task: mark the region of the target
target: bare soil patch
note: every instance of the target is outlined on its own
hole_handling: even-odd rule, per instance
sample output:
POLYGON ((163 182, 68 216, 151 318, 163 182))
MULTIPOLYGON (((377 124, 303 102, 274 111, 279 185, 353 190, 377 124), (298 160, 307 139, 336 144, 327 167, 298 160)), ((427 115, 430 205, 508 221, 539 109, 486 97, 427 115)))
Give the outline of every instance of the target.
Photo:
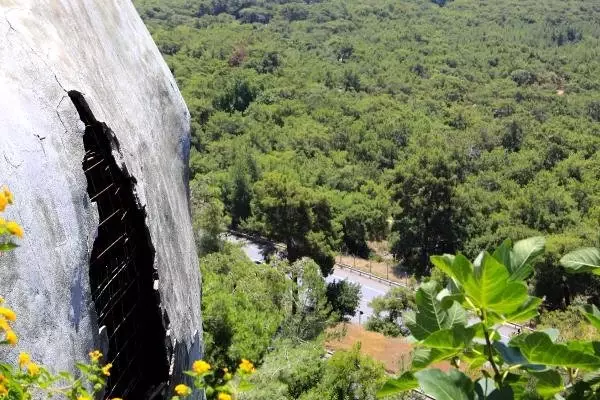
POLYGON ((328 332, 337 331, 335 332, 343 331, 345 325, 346 335, 342 337, 329 339, 325 345, 327 349, 332 351, 341 350, 350 350, 357 342, 361 342, 361 352, 368 355, 384 364, 386 371, 390 373, 397 373, 409 369, 412 358, 412 346, 407 342, 405 338, 394 338, 386 337, 382 334, 365 330, 365 329, 357 324, 340 324, 328 332))
MULTIPOLYGON (((376 332, 368 331, 358 324, 341 323, 333 328, 329 329, 327 333, 331 336, 325 343, 326 349, 334 352, 340 350, 349 350, 357 343, 361 344, 360 350, 362 354, 368 355, 374 359, 383 363, 386 372, 393 374, 398 374, 405 371, 410 370, 413 353, 413 346, 408 342, 406 338, 399 338, 387 337, 382 334, 376 332)), ((452 368, 449 362, 445 361, 432 364, 432 367, 440 369, 446 372, 452 368)))

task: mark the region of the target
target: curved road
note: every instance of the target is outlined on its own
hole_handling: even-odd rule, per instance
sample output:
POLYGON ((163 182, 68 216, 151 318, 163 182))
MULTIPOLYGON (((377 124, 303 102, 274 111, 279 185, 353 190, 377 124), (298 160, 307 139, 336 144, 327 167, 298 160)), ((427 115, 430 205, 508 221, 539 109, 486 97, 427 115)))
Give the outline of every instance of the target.
MULTIPOLYGON (((359 284, 361 288, 361 299, 357 313, 351 320, 352 322, 365 324, 368 318, 373 314, 373 310, 368 305, 374 298, 385 295, 392 287, 388 284, 378 280, 372 279, 365 275, 360 274, 346 267, 342 268, 336 266, 332 274, 325 279, 329 283, 335 281, 346 280, 349 282, 359 284), (362 311, 362 316, 359 312, 362 311)), ((251 240, 231 234, 225 234, 224 239, 230 242, 240 244, 242 249, 253 262, 260 263, 264 262, 264 245, 252 242, 251 240)), ((519 332, 519 327, 510 324, 506 324, 499 327, 498 330, 504 341, 508 341, 511 337, 519 332)), ((474 323, 478 321, 474 318, 469 321, 474 323)))
POLYGON ((265 258, 264 254, 265 246, 258 243, 254 243, 248 239, 238 236, 227 233, 223 234, 223 240, 240 245, 242 250, 247 256, 251 260, 256 263, 265 263, 265 258))
POLYGON ((352 322, 364 324, 374 311, 367 305, 376 297, 383 296, 389 291, 391 287, 384 283, 370 279, 366 276, 360 275, 347 269, 338 268, 336 267, 331 275, 330 275, 325 279, 329 283, 335 281, 347 280, 349 282, 359 284, 361 288, 361 299, 357 313, 351 320, 352 322), (364 315, 360 316, 360 311, 362 311, 364 315))
MULTIPOLYGON (((361 301, 358 310, 363 312, 359 322, 359 313, 351 319, 352 322, 364 324, 373 311, 367 304, 376 297, 385 295, 391 288, 387 283, 372 279, 366 276, 345 268, 336 267, 331 275, 326 278, 327 282, 346 280, 350 282, 359 284, 361 287, 361 301)), ((503 342, 507 342, 512 336, 518 334, 520 327, 508 324, 505 324, 498 327, 497 329, 501 336, 503 342)), ((479 319, 473 318, 469 320, 470 324, 477 323, 479 319)))

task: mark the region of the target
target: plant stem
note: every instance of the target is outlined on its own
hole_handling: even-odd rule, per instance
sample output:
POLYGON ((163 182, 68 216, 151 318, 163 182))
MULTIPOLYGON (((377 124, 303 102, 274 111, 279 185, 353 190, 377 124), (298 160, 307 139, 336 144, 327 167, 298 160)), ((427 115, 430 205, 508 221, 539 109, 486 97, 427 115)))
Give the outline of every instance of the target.
POLYGON ((574 384, 578 373, 578 369, 569 367, 567 370, 569 377, 569 384, 574 384))
POLYGON ((488 360, 492 366, 495 375, 494 377, 498 384, 500 384, 502 380, 502 377, 498 368, 494 360, 493 355, 492 346, 490 338, 489 333, 486 327, 486 315, 485 310, 482 310, 481 317, 482 315, 482 323, 483 321, 482 327, 484 335, 486 341, 486 345, 488 356, 488 360))
POLYGON ((488 355, 488 360, 491 364, 495 374, 495 377, 498 378, 500 377, 500 373, 496 364, 493 358, 493 356, 492 347, 490 339, 489 334, 486 328, 484 327, 483 329, 486 342, 486 344, 488 355))
POLYGON ((521 368, 524 365, 520 364, 515 364, 517 365, 513 365, 508 368, 508 371, 516 370, 521 368))

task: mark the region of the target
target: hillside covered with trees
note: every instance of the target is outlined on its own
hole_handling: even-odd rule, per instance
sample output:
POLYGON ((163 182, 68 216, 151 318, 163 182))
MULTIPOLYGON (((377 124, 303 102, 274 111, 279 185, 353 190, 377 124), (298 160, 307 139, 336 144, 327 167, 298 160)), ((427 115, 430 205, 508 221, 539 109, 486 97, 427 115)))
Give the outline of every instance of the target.
MULTIPOLYGON (((277 239, 294 237, 297 255, 307 254, 329 266, 333 252, 343 249, 366 256, 368 239, 389 239, 398 261, 412 272, 427 274, 429 254, 461 250, 470 256, 509 237, 515 239, 541 234, 549 236, 549 253, 540 287, 554 308, 569 300, 542 289, 562 274, 553 268, 559 255, 577 246, 596 243, 599 209, 600 83, 600 8, 591 1, 453 1, 442 6, 427 0, 392 0, 299 2, 188 0, 137 0, 139 10, 176 77, 191 112, 193 124, 192 174, 202 183, 203 193, 194 193, 206 201, 222 203, 233 228, 252 230, 277 239)), ((573 294, 588 291, 571 281, 573 294)))
MULTIPOLYGON (((312 280, 310 292, 319 306, 302 307, 298 297, 305 256, 313 259, 325 276, 332 271, 335 255, 344 251, 366 258, 373 254, 368 242, 386 240, 397 264, 394 270, 423 278, 442 275, 430 262, 431 255, 463 253, 471 261, 483 250, 492 250, 508 239, 545 236, 545 251, 532 263, 533 273, 523 283, 546 311, 539 322, 546 326, 569 326, 569 316, 578 315, 571 304, 586 302, 600 304, 600 280, 594 273, 568 274, 558 260, 576 247, 599 246, 600 186, 600 3, 576 0, 454 0, 305 0, 137 0, 133 1, 174 74, 192 117, 191 189, 195 222, 202 232, 199 243, 205 282, 205 326, 211 359, 231 365, 246 353, 265 361, 256 378, 284 398, 334 398, 335 388, 324 383, 333 376, 364 378, 341 370, 344 358, 357 359, 358 353, 343 354, 326 364, 314 344, 327 322, 340 317, 324 299, 324 288, 312 280), (251 264, 217 239, 225 228, 254 233, 285 245, 288 260, 272 269, 261 267, 250 273, 251 264), (267 377, 292 349, 298 360, 274 380, 267 377), (314 331, 299 332, 298 314, 310 320, 314 331), (250 327, 258 317, 265 323, 253 328, 254 338, 238 327, 250 327), (245 281, 231 298, 231 278, 245 281), (248 285, 259 288, 251 297, 248 285)), ((415 304, 406 292, 399 291, 378 302, 378 317, 370 323, 382 332, 400 335, 408 328, 394 325, 389 304, 415 304)), ((378 383, 383 377, 380 367, 362 361, 376 372, 378 383)), ((374 394, 373 381, 363 399, 374 394)), ((253 392, 247 398, 261 398, 263 392, 253 392)))

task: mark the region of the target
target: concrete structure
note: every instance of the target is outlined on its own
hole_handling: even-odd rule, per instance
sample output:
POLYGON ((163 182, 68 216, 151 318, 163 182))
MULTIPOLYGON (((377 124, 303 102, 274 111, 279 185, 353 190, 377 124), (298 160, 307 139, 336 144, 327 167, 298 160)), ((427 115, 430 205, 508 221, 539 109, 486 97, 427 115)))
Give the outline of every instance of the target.
POLYGON ((191 225, 186 182, 189 147, 189 114, 171 74, 130 0, 0 0, 0 185, 7 184, 15 195, 16 204, 7 210, 6 216, 23 224, 26 234, 16 250, 0 256, 0 292, 19 316, 15 327, 21 338, 17 349, 0 357, 8 360, 25 348, 34 359, 56 370, 73 370, 74 362, 85 360, 89 350, 101 347, 115 365, 108 387, 112 396, 133 399, 161 398, 183 379, 180 372, 201 356, 200 278, 191 225))

